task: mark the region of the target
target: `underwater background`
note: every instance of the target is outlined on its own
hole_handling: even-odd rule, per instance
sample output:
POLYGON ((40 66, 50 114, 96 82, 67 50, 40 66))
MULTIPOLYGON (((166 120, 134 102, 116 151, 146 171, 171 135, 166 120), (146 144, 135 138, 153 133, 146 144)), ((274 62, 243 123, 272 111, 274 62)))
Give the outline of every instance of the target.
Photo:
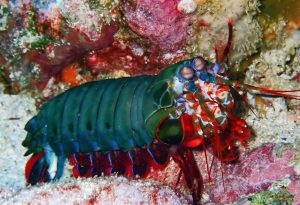
MULTIPOLYGON (((26 150, 21 144, 26 135, 24 128, 27 121, 36 114, 42 104, 65 90, 83 83, 96 80, 134 76, 145 74, 156 74, 166 66, 191 57, 200 55, 215 62, 215 49, 223 49, 226 43, 228 33, 227 20, 232 18, 234 27, 233 46, 229 55, 230 78, 253 85, 273 89, 291 90, 300 89, 300 0, 128 0, 0 0, 0 199, 0 204, 59 204, 188 204, 191 198, 182 178, 176 187, 179 167, 172 161, 165 170, 159 171, 155 170, 145 179, 133 180, 116 176, 87 179, 72 179, 67 171, 61 181, 30 187, 25 186, 24 166, 28 158, 23 156, 26 150), (106 26, 114 23, 118 29, 106 26)), ((239 163, 225 164, 216 163, 212 171, 213 180, 209 181, 203 152, 196 153, 196 159, 204 178, 205 187, 202 204, 300 204, 300 101, 266 97, 253 94, 247 94, 248 103, 254 107, 254 112, 245 112, 243 117, 251 129, 252 138, 246 148, 241 147, 239 163), (224 173, 222 178, 221 169, 224 173)), ((212 156, 208 153, 208 159, 212 161, 212 156)))

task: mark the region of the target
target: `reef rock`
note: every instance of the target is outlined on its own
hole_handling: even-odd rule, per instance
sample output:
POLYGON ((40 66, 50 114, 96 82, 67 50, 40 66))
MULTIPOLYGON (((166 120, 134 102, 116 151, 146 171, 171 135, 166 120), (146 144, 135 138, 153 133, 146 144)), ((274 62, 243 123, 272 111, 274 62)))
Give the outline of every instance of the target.
POLYGON ((136 1, 132 1, 129 3, 125 3, 124 7, 126 20, 130 29, 151 42, 152 46, 156 49, 158 48, 165 51, 175 51, 182 48, 185 44, 190 27, 188 18, 185 14, 180 12, 177 8, 178 4, 178 0, 167 0, 163 1, 157 0, 154 1, 150 0, 138 0, 136 1))
MULTIPOLYGON (((188 204, 187 200, 181 195, 175 192, 167 186, 158 185, 155 183, 151 183, 146 181, 136 180, 131 181, 122 177, 102 177, 98 178, 79 180, 74 179, 68 182, 50 183, 24 189, 14 194, 10 197, 1 196, 2 199, 5 204, 29 204, 33 202, 35 204, 81 204, 85 205, 92 204, 125 204, 156 204, 175 205, 188 204)), ((10 193, 4 193, 8 196, 10 193)), ((0 197, 2 194, 0 191, 0 197)))

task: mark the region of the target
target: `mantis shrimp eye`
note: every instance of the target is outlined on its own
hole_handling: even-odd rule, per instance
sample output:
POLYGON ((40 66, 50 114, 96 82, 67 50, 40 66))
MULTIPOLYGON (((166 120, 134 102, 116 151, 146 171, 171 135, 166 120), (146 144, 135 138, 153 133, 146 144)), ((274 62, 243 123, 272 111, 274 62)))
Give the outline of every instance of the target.
POLYGON ((196 57, 194 60, 194 69, 195 67, 196 71, 200 71, 204 69, 205 67, 205 60, 201 57, 196 57))
POLYGON ((193 78, 194 74, 194 70, 190 67, 186 66, 184 67, 182 67, 180 71, 180 75, 183 76, 181 77, 188 80, 193 78))

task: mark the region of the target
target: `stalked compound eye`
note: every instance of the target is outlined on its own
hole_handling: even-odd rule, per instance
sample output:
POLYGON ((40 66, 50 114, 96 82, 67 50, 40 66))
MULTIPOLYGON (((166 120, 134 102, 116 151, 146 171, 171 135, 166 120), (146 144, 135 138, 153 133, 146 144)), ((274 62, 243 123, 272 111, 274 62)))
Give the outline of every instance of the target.
POLYGON ((205 61, 202 57, 199 56, 199 57, 194 58, 193 63, 194 63, 194 67, 196 71, 200 71, 204 69, 205 67, 206 62, 205 61))
POLYGON ((189 80, 193 78, 194 76, 194 71, 191 67, 185 66, 180 69, 180 73, 181 77, 187 80, 189 80))

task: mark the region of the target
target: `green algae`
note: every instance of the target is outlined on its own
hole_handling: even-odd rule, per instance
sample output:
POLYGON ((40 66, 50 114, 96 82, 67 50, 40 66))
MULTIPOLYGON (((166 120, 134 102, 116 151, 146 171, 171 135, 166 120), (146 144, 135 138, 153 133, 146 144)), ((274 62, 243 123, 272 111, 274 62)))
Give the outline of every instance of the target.
POLYGON ((229 71, 229 78, 232 80, 240 80, 245 78, 247 68, 256 60, 259 59, 260 55, 258 51, 257 53, 253 54, 250 56, 241 61, 240 63, 236 64, 232 64, 229 71))
POLYGON ((51 43, 57 43, 57 39, 56 41, 47 34, 43 34, 38 31, 36 15, 35 9, 36 8, 32 7, 26 11, 25 16, 27 20, 25 25, 19 30, 14 30, 15 25, 22 20, 22 16, 18 15, 12 15, 11 7, 6 7, 0 6, 0 16, 10 16, 9 20, 5 23, 2 21, 0 21, 0 31, 5 30, 0 33, 0 41, 2 42, 0 48, 1 65, 0 66, 0 83, 2 83, 4 87, 4 93, 11 94, 18 94, 21 90, 30 85, 29 79, 33 76, 37 75, 34 70, 32 65, 26 66, 23 65, 23 54, 31 50, 43 50, 51 43))
POLYGON ((5 31, 8 27, 9 11, 8 7, 6 6, 4 6, 0 5, 0 31, 5 31))
POLYGON ((218 13, 222 7, 222 1, 220 0, 207 0, 205 3, 200 6, 198 6, 197 11, 198 15, 201 15, 207 13, 213 14, 214 13, 218 13))
POLYGON ((100 1, 98 0, 90 0, 86 2, 88 3, 88 4, 91 9, 96 9, 101 8, 102 5, 100 1))
POLYGON ((248 199, 251 202, 248 204, 253 205, 266 205, 270 204, 275 205, 292 205, 293 203, 293 198, 294 198, 292 194, 288 192, 286 188, 282 188, 276 193, 277 192, 267 191, 261 191, 255 194, 255 195, 248 199))
POLYGON ((261 12, 266 16, 272 21, 275 21, 280 18, 285 18, 288 20, 292 20, 296 18, 299 18, 300 8, 300 1, 298 0, 263 0, 262 3, 261 12))
POLYGON ((98 8, 102 9, 105 8, 109 9, 113 9, 119 2, 118 0, 99 0, 101 1, 97 0, 88 0, 86 1, 85 1, 89 6, 92 9, 100 9, 98 8))
POLYGON ((300 15, 299 17, 300 9, 300 0, 264 0, 260 9, 261 13, 257 16, 260 24, 263 28, 265 34, 264 39, 264 43, 262 46, 262 50, 277 48, 281 45, 285 36, 285 28, 287 23, 296 20, 300 20, 300 15))
POLYGON ((278 181, 272 184, 271 186, 268 190, 264 190, 256 193, 250 197, 248 197, 249 204, 252 205, 270 205, 268 204, 275 205, 292 205, 293 203, 294 197, 286 188, 291 181, 290 179, 286 178, 283 179, 278 181))

